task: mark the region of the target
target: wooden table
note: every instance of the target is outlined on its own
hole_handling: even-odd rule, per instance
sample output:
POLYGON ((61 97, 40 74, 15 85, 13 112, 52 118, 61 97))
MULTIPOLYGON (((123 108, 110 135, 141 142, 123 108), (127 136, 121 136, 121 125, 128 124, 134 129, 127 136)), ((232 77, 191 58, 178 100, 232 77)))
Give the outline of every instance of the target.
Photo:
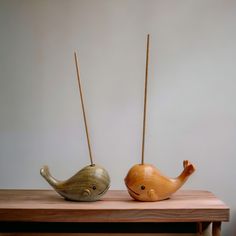
POLYGON ((220 200, 211 193, 207 191, 189 190, 181 190, 175 193, 170 199, 157 202, 138 202, 131 199, 127 192, 122 190, 110 190, 100 201, 94 202, 74 202, 66 201, 55 192, 51 190, 0 190, 0 235, 38 235, 35 233, 40 231, 40 235, 57 235, 58 232, 76 235, 73 233, 110 233, 114 232, 125 233, 144 233, 165 232, 172 233, 174 229, 178 232, 190 232, 194 231, 201 235, 207 226, 212 223, 212 236, 219 236, 221 229, 221 222, 229 221, 229 208, 220 200), (17 231, 19 234, 12 234, 17 231))

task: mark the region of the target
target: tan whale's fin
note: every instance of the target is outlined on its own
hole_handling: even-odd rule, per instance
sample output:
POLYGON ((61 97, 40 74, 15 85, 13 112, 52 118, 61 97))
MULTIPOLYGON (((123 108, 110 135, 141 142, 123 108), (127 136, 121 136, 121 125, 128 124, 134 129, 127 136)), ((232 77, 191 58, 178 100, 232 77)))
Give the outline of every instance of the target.
POLYGON ((151 201, 156 201, 158 199, 158 195, 156 193, 154 189, 150 189, 148 192, 148 197, 149 197, 151 201))

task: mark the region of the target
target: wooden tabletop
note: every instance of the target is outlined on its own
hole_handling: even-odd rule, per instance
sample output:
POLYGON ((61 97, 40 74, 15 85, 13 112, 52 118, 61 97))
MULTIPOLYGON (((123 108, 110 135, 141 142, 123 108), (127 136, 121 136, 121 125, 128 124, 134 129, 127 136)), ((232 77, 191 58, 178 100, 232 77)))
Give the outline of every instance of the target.
POLYGON ((229 208, 220 200, 214 196, 211 192, 194 190, 181 190, 175 193, 170 199, 157 202, 137 202, 132 199, 125 190, 109 190, 100 201, 94 202, 74 202, 66 201, 52 190, 0 190, 0 221, 20 221, 43 222, 204 222, 229 221, 229 208))

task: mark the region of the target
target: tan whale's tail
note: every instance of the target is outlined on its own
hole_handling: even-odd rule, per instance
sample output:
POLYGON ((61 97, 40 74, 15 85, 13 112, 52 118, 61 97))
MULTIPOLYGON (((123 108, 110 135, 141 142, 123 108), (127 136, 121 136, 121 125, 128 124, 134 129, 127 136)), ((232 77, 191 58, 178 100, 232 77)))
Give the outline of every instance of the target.
POLYGON ((40 169, 40 173, 53 188, 57 188, 57 186, 59 182, 59 181, 54 178, 50 173, 49 168, 48 166, 44 166, 44 167, 40 169))

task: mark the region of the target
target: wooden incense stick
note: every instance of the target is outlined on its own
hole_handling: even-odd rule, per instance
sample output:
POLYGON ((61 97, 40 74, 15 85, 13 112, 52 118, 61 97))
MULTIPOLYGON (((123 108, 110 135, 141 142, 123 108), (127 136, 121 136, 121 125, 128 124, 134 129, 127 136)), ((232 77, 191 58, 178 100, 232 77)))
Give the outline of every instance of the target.
POLYGON ((144 103, 143 120, 143 126, 142 143, 142 156, 141 163, 143 166, 144 162, 144 158, 145 144, 145 139, 146 123, 146 111, 147 97, 147 93, 148 77, 148 73, 149 57, 149 39, 150 37, 148 33, 147 37, 147 41, 146 56, 146 64, 145 77, 145 81, 144 98, 144 103))
POLYGON ((90 159, 91 165, 94 165, 92 155, 90 142, 88 129, 86 117, 84 105, 83 98, 82 88, 80 78, 80 76, 78 62, 77 55, 75 51, 74 54, 76 68, 78 83, 79 87, 80 95, 81 102, 83 115, 84 122, 86 133, 88 147, 90 159))

